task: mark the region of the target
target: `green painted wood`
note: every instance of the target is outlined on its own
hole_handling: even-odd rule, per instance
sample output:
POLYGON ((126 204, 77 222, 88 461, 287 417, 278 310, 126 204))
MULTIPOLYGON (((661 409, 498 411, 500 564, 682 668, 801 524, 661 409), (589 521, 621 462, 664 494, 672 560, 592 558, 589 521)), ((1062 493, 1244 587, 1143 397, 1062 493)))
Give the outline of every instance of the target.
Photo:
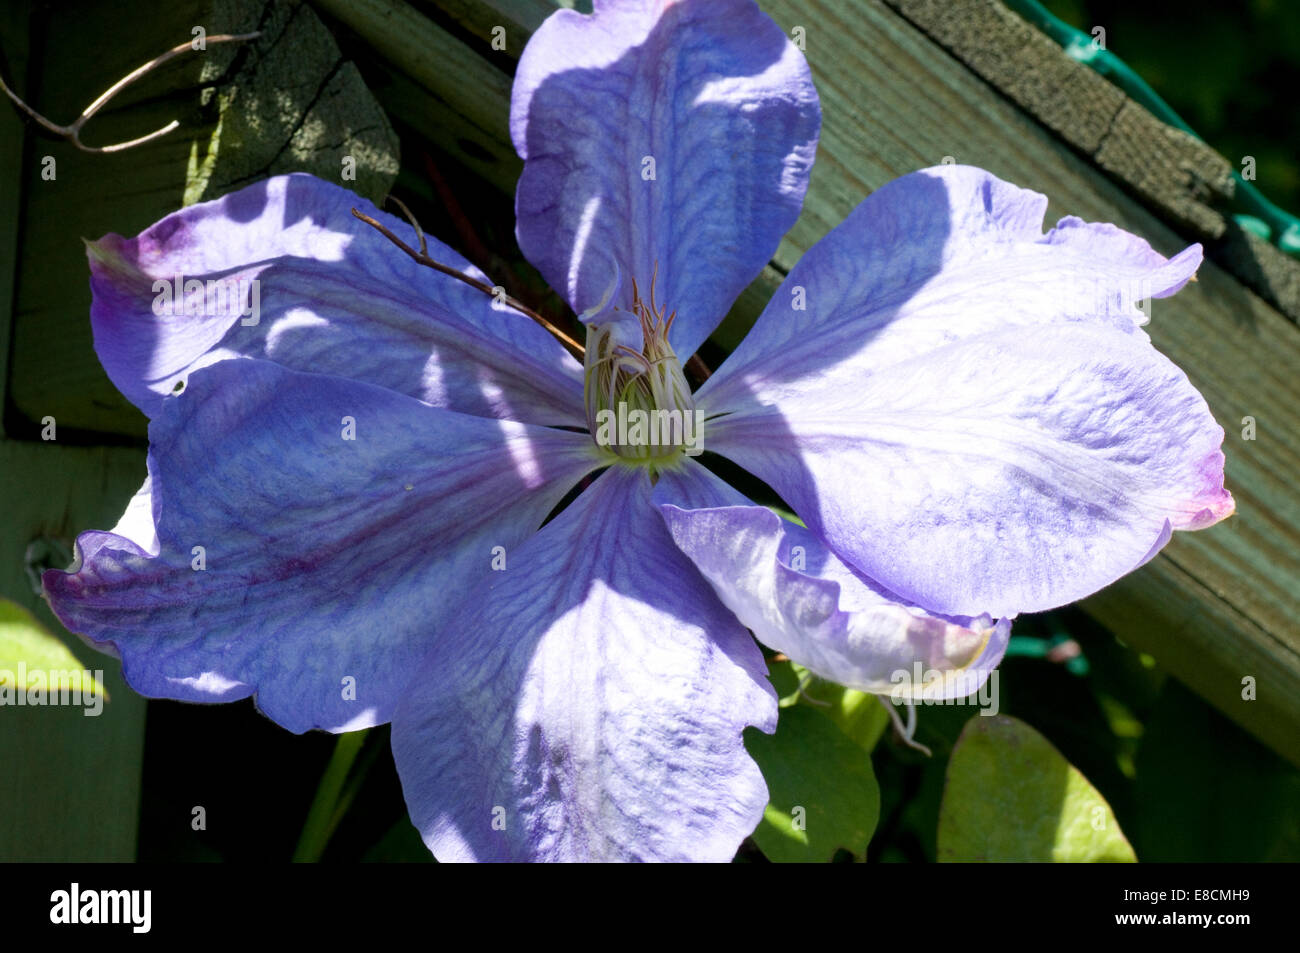
MULTIPOLYGON (((1179 536, 1151 563, 1083 604, 1130 645, 1153 654, 1165 667, 1286 756, 1300 764, 1300 607, 1295 580, 1300 577, 1300 505, 1291 486, 1300 458, 1300 329, 1219 266, 1209 261, 1195 282, 1173 299, 1154 302, 1150 334, 1159 348, 1187 371, 1226 430, 1227 481, 1238 502, 1238 514, 1218 528, 1179 536), (1257 701, 1241 699, 1242 678, 1257 679, 1257 701), (1245 416, 1257 420, 1257 440, 1242 439, 1245 416)), ((1049 196, 1049 223, 1066 214, 1119 224, 1170 255, 1191 241, 1131 196, 1142 189, 1121 185, 881 0, 762 0, 762 7, 788 31, 803 26, 808 56, 821 96, 825 125, 804 213, 779 248, 771 265, 729 316, 718 341, 732 344, 798 257, 873 190, 899 175, 954 157, 1049 196)), ((421 131, 504 191, 512 191, 517 169, 507 135, 509 57, 517 58, 522 37, 534 30, 554 5, 516 0, 430 0, 432 19, 401 0, 316 0, 339 22, 371 44, 392 74, 409 78, 403 95, 384 99, 396 119, 421 131), (428 102, 457 117, 453 134, 421 118, 428 102), (506 28, 507 51, 491 50, 492 28, 506 28), (465 148, 463 130, 476 128, 483 134, 465 148), (387 35, 398 23, 400 39, 387 35)), ((1122 113, 1126 123, 1149 128, 1124 102, 1092 83, 1089 97, 1115 111, 1093 129, 1099 150, 1122 113)), ((1060 65, 1043 58, 1051 75, 1018 77, 1024 88, 1048 84, 1060 65)), ((1187 228, 1198 216, 1188 211, 1168 219, 1187 228)), ((1207 178, 1223 165, 1206 159, 1207 178)), ((950 6, 982 5, 983 0, 959 0, 950 6)))
POLYGON ((95 651, 68 635, 30 585, 24 565, 29 542, 43 537, 69 544, 79 531, 92 527, 111 528, 146 473, 143 452, 125 448, 79 448, 50 443, 0 442, 0 595, 26 606, 53 632, 63 635, 71 651, 89 671, 103 670, 109 699, 98 716, 88 717, 80 707, 0 707, 0 861, 134 861, 139 811, 146 700, 125 687, 117 661, 95 651))

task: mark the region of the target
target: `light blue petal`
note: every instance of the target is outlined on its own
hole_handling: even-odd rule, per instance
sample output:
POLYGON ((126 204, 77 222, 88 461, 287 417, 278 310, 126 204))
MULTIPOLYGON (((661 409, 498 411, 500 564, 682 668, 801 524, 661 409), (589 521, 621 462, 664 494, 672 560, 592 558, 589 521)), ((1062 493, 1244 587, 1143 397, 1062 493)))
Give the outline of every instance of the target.
POLYGON ((777 706, 758 647, 670 539, 654 506, 646 471, 614 466, 530 541, 510 552, 508 566, 471 591, 450 626, 461 637, 434 646, 393 722, 393 748, 411 816, 435 856, 441 861, 729 860, 762 816, 768 795, 760 773, 743 746, 741 733, 748 724, 774 730, 777 706))
POLYGON ((1176 530, 1204 528, 1232 512, 1234 502, 1223 486, 1222 431, 1187 376, 1150 345, 1135 300, 1171 294, 1189 280, 1201 258, 1198 245, 1167 261, 1141 240, 1112 226, 1065 220, 1046 236, 1040 232, 1045 200, 974 168, 940 167, 905 177, 877 191, 799 262, 743 344, 701 390, 697 403, 706 415, 705 448, 728 457, 768 483, 844 561, 909 602, 949 615, 1002 617, 1055 607, 1089 595, 1140 565, 1176 530), (801 289, 806 311, 791 310, 801 289))
POLYGON ((600 462, 587 435, 452 413, 368 384, 288 371, 269 362, 236 359, 195 371, 184 394, 165 400, 150 428, 149 480, 115 533, 87 532, 78 539, 78 564, 71 572, 49 571, 43 578, 52 608, 69 629, 121 656, 127 681, 144 696, 222 702, 255 694, 261 711, 290 730, 346 730, 385 722, 429 644, 464 634, 445 625, 447 612, 491 566, 495 546, 507 551, 531 535, 569 489, 600 462), (143 504, 151 504, 152 520, 143 519, 143 504))
POLYGON ((546 20, 525 48, 514 81, 510 130, 518 153, 526 160, 516 196, 517 234, 524 254, 579 313, 595 308, 613 288, 620 307, 630 309, 634 284, 647 299, 654 275, 657 302, 677 314, 670 343, 684 361, 716 326, 742 289, 759 273, 799 214, 821 124, 818 99, 804 55, 751 0, 597 0, 592 16, 561 9, 546 20))
MULTIPOLYGON (((378 385, 458 412, 544 424, 584 425, 581 367, 546 330, 464 283, 418 264, 351 212, 352 207, 379 220, 413 247, 419 245, 412 228, 347 190, 303 173, 267 179, 217 200, 176 211, 131 240, 111 234, 89 245, 93 298, 91 314, 97 352, 111 379, 123 394, 151 417, 158 413, 164 397, 194 369, 230 357, 269 359, 293 370, 330 374, 378 385), (203 313, 186 314, 184 304, 167 297, 187 281, 204 282, 203 313), (255 279, 259 308, 252 312, 255 279)), ((436 260, 491 284, 480 272, 452 250, 429 237, 428 252, 436 260)))
POLYGON ((1082 322, 1103 324, 1146 338, 1137 328, 1148 320, 1138 302, 1173 295, 1193 277, 1203 258, 1198 244, 1167 260, 1145 241, 1112 225, 1064 217, 1052 231, 1042 232, 1047 197, 1003 181, 979 168, 946 164, 903 176, 874 191, 798 262, 745 339, 699 391, 699 402, 719 413, 749 404, 754 383, 770 388, 839 369, 845 363, 874 369, 937 351, 983 333, 1017 327, 1049 327, 1082 322))
MULTIPOLYGON (((764 643, 820 676, 852 689, 901 697, 960 698, 976 692, 1001 660, 1010 632, 1010 620, 940 616, 909 605, 840 561, 814 534, 750 502, 711 476, 717 487, 711 498, 697 494, 687 505, 659 505, 673 539, 707 579, 725 605, 764 643)), ((656 499, 684 498, 679 494, 656 493, 656 499)))

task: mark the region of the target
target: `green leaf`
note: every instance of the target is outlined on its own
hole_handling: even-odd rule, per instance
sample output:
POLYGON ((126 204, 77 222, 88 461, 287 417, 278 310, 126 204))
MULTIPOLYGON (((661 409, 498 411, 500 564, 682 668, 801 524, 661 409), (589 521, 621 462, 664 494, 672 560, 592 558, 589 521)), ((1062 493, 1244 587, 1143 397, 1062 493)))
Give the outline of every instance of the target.
POLYGON ((780 708, 785 708, 797 704, 806 705, 823 714, 848 737, 870 754, 890 721, 888 713, 877 696, 851 689, 812 675, 806 668, 788 660, 769 663, 769 676, 778 695, 780 708))
POLYGON ((769 678, 778 697, 778 704, 782 709, 799 703, 800 699, 799 687, 805 670, 786 659, 787 660, 768 662, 769 678))
POLYGON ((337 734, 334 750, 323 774, 305 820, 293 858, 294 863, 312 863, 319 862, 351 798, 344 798, 345 785, 357 757, 365 743, 369 729, 337 734))
POLYGON ((761 768, 769 789, 770 802, 753 838, 765 855, 774 862, 828 862, 840 847, 862 858, 878 819, 880 795, 868 753, 836 727, 831 720, 810 707, 800 704, 781 709, 776 735, 768 736, 752 728, 745 735, 746 746, 761 768))
POLYGON ((819 680, 815 685, 806 690, 805 705, 812 699, 828 703, 822 711, 841 731, 868 754, 872 751, 890 722, 889 715, 877 696, 819 680))
POLYGON ((101 682, 88 672, 62 641, 51 633, 24 607, 0 597, 0 684, 7 691, 25 692, 30 684, 30 674, 42 673, 45 692, 52 692, 80 690, 85 696, 92 693, 98 697, 107 697, 101 682), (20 684, 20 670, 28 674, 27 684, 20 684), (89 684, 81 684, 84 677, 89 677, 89 684))
POLYGON ((423 842, 419 833, 408 818, 403 816, 393 825, 383 837, 366 851, 362 858, 363 863, 413 863, 428 864, 437 862, 423 842))
POLYGON ((1013 717, 975 715, 967 723, 951 755, 938 826, 938 857, 939 861, 1056 862, 1133 862, 1137 859, 1105 799, 1041 734, 1013 717))
POLYGON ((776 505, 769 504, 766 508, 785 521, 806 529, 806 525, 800 517, 792 511, 776 505))

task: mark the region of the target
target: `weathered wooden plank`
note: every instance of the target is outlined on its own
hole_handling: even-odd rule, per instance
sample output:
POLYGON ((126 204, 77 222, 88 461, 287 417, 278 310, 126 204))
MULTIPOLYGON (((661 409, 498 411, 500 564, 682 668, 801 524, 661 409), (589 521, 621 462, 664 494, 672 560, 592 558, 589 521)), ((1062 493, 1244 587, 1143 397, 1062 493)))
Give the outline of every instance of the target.
MULTIPOLYGON (((1300 764, 1300 632, 1296 628, 1300 508, 1289 482, 1300 469, 1300 383, 1291 370, 1300 366, 1300 331, 1214 263, 1205 264, 1196 283, 1171 300, 1154 302, 1150 333, 1159 347, 1190 374, 1226 431, 1227 480, 1238 501, 1238 516, 1212 531, 1181 535, 1153 562, 1084 605, 1130 644, 1154 654, 1167 668, 1283 753, 1300 764), (1259 702, 1240 701, 1241 678, 1257 677, 1259 702), (1243 440, 1242 419, 1250 415, 1258 421, 1259 439, 1243 440)), ((788 31, 801 25, 824 110, 823 135, 804 213, 778 250, 771 268, 725 325, 729 339, 742 331, 781 274, 867 194, 896 176, 952 156, 1049 196, 1049 221, 1067 213, 1114 223, 1146 237, 1168 255, 1188 242, 1063 141, 994 91, 968 68, 881 1, 850 4, 828 0, 763 0, 765 9, 788 31)), ((444 0, 434 4, 484 47, 477 51, 396 0, 367 0, 362 5, 322 0, 324 6, 359 33, 375 10, 385 9, 402 24, 403 43, 384 46, 394 71, 421 75, 419 86, 427 96, 450 105, 486 134, 478 149, 507 149, 508 86, 499 78, 422 68, 411 51, 422 48, 455 49, 448 59, 466 69, 492 69, 491 29, 505 24, 508 38, 537 27, 545 10, 505 0, 444 0)), ((1147 129, 1146 121, 1090 80, 1082 96, 1119 104, 1102 129, 1074 133, 1103 150, 1117 122, 1147 129)), ((1222 183, 1223 161, 1207 158, 1194 176, 1182 168, 1150 190, 1179 187, 1183 201, 1197 200, 1196 180, 1222 183)), ((459 155, 457 142, 431 127, 427 134, 441 146, 459 155)), ((1067 123, 1072 93, 1054 101, 1061 125, 1067 123)), ((1021 78, 1023 95, 1050 82, 1021 78)), ((1170 213, 1171 219, 1187 228, 1198 216, 1170 213)), ((420 129, 418 115, 397 117, 420 129)))
MULTIPOLYGON (((481 108, 486 103, 508 102, 511 79, 481 54, 438 28, 410 5, 386 0, 313 0, 315 5, 352 29, 383 59, 401 66, 404 73, 426 90, 434 93, 455 113, 468 119, 482 137, 492 142, 509 144, 508 114, 481 108)), ((481 50, 490 52, 490 45, 484 44, 481 50)))
POLYGON ((339 181, 344 155, 356 159, 356 179, 346 184, 375 199, 386 193, 397 171, 397 141, 384 115, 365 88, 353 64, 342 59, 332 36, 307 5, 287 0, 189 0, 160 9, 131 10, 79 0, 51 12, 40 55, 42 82, 22 91, 34 107, 66 123, 110 83, 158 53, 190 37, 193 26, 202 24, 210 35, 262 30, 262 38, 244 47, 216 45, 178 59, 115 102, 87 126, 86 140, 96 145, 132 138, 178 118, 182 128, 149 145, 111 155, 88 155, 47 137, 28 153, 23 170, 25 205, 9 393, 18 417, 30 426, 46 415, 55 416, 62 428, 144 438, 145 420, 114 388, 96 361, 90 340, 88 276, 80 237, 136 233, 186 202, 209 198, 265 175, 300 169, 339 181), (56 160, 56 179, 42 180, 39 160, 47 153, 56 160), (72 275, 86 275, 88 280, 68 283, 72 275))
POLYGON ((215 47, 201 63, 202 97, 214 100, 220 115, 220 131, 210 141, 217 154, 205 157, 211 167, 199 182, 188 181, 186 203, 212 198, 266 176, 301 170, 340 182, 345 158, 355 162, 355 178, 346 180, 347 187, 373 200, 381 200, 398 172, 398 143, 385 114, 375 105, 354 64, 344 58, 331 34, 308 5, 297 0, 213 0, 212 15, 226 33, 256 27, 263 36, 249 47, 215 47))
POLYGON ((1220 205, 1232 194, 1234 187, 1230 164, 1201 141, 1183 131, 1163 124, 1136 102, 1127 100, 1112 121, 1109 130, 1092 156, 1094 164, 1136 191, 1164 218, 1198 238, 1213 239, 1221 238, 1227 226, 1227 216, 1210 201, 1217 198, 1220 205))
POLYGON ((1000 3, 947 3, 940 0, 886 0, 895 9, 1006 96, 1044 123, 1066 142, 1088 155, 1094 155, 1109 135, 1114 121, 1128 99, 1123 92, 1098 74, 1063 56, 1054 42, 1000 3))
POLYGON ((511 192, 523 165, 508 142, 484 131, 475 120, 471 120, 387 61, 377 60, 365 67, 369 87, 383 108, 398 122, 413 124, 431 141, 457 157, 470 170, 501 192, 511 192))
POLYGON ((1293 321, 1300 323, 1300 262, 1257 235, 1242 228, 1234 221, 1229 221, 1224 235, 1210 246, 1210 255, 1236 277, 1259 294, 1293 321))
MULTIPOLYGON (((510 2, 486 2, 482 0, 420 0, 417 6, 430 7, 456 24, 467 33, 481 40, 483 45, 513 62, 518 60, 528 39, 546 18, 559 7, 591 10, 591 0, 586 0, 585 4, 552 0, 514 0, 510 2), (492 45, 499 27, 505 30, 504 49, 497 50, 492 45)), ((504 69, 513 70, 508 64, 504 69)))
MULTIPOLYGON (((140 796, 140 771, 144 734, 145 700, 124 686, 118 662, 65 635, 74 654, 88 670, 103 670, 109 699, 98 716, 88 717, 80 707, 0 707, 0 850, 0 861, 134 861, 140 796)), ((85 527, 111 527, 145 476, 144 453, 126 448, 84 448, 0 440, 0 595, 30 608, 53 633, 66 633, 43 601, 33 592, 24 567, 27 545, 40 538, 59 540, 66 546, 85 527)))
POLYGON ((1062 53, 1054 41, 1030 25, 997 0, 966 0, 957 4, 938 0, 885 0, 891 6, 1011 100, 1135 190, 1175 223, 1190 228, 1198 237, 1219 238, 1225 230, 1225 215, 1213 202, 1232 197, 1231 165, 1200 140, 1165 125, 1094 71, 1062 53))
POLYGON ((530 36, 559 6, 590 13, 592 0, 513 0, 509 3, 484 3, 480 0, 416 0, 415 9, 425 10, 453 23, 466 33, 481 40, 487 58, 511 73, 530 36))

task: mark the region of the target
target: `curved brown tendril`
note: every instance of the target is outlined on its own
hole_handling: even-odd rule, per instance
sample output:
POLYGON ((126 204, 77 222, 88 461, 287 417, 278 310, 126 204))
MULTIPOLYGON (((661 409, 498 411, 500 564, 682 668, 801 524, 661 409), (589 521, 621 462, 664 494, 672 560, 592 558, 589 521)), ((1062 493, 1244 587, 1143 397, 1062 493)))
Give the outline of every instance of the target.
POLYGON ((423 230, 415 216, 404 202, 395 196, 390 194, 385 199, 391 202, 398 206, 409 223, 416 232, 419 243, 421 254, 427 256, 427 242, 423 230))
MULTIPOLYGON (((163 136, 179 127, 179 121, 173 120, 165 126, 139 138, 102 147, 87 146, 80 140, 81 127, 118 93, 153 70, 177 56, 194 49, 191 41, 186 41, 140 66, 116 82, 84 109, 74 122, 66 126, 60 126, 37 112, 12 91, 0 76, 0 88, 14 103, 21 110, 45 129, 67 140, 80 151, 91 153, 112 153, 138 146, 163 136)), ((233 35, 222 34, 205 38, 205 43, 242 42, 258 38, 261 32, 233 35)))
POLYGON ((422 230, 415 226, 421 245, 421 251, 416 251, 400 239, 389 229, 372 217, 352 207, 351 212, 357 218, 374 228, 415 261, 420 264, 461 281, 532 319, 555 337, 581 361, 585 353, 584 347, 537 312, 508 295, 503 293, 499 295, 491 286, 429 257, 422 230))

